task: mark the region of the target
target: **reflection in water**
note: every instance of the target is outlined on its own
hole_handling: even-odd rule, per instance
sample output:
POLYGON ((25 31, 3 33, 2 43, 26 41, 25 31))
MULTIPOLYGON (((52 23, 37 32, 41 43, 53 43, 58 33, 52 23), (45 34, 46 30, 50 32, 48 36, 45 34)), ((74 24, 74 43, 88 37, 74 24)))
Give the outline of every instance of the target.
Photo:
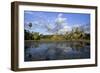
POLYGON ((25 48, 24 52, 25 50, 24 56, 24 60, 27 61, 34 61, 49 60, 56 60, 71 59, 83 59, 90 58, 90 44, 85 42, 35 42, 29 41, 31 42, 27 41, 29 42, 25 42, 25 48))

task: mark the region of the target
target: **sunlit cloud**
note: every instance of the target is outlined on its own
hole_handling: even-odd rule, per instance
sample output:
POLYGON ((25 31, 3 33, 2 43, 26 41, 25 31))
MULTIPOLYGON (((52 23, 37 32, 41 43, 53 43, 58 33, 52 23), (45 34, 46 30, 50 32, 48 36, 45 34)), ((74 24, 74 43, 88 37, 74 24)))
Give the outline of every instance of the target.
POLYGON ((64 18, 63 15, 64 14, 58 14, 57 18, 55 20, 56 23, 60 24, 64 23, 67 19, 68 18, 64 18))
POLYGON ((71 30, 71 27, 68 25, 67 18, 65 18, 64 19, 63 14, 58 14, 57 18, 55 20, 56 24, 57 22, 59 26, 60 24, 62 28, 60 29, 59 29, 58 33, 63 34, 67 33, 66 32, 71 30))

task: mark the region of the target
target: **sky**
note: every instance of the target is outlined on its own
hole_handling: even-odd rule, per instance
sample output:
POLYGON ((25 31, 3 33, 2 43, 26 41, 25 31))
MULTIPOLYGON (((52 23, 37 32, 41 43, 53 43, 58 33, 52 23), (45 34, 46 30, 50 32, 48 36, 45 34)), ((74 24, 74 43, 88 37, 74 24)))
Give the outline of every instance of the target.
POLYGON ((67 32, 65 31, 69 31, 73 28, 71 27, 76 27, 81 26, 88 27, 86 26, 90 27, 90 14, 75 13, 71 13, 57 12, 50 12, 36 11, 29 11, 25 10, 24 13, 24 23, 25 29, 26 29, 32 32, 39 32, 41 34, 52 34, 57 32, 62 33, 67 32), (30 22, 31 24, 32 22, 32 26, 31 28, 28 26, 30 22))

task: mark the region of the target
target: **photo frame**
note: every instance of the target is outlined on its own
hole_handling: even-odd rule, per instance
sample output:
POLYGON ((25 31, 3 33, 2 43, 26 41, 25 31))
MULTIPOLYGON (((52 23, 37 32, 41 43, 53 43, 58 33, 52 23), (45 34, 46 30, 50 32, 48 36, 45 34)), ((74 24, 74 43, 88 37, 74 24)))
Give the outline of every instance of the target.
POLYGON ((22 2, 16 1, 11 3, 11 70, 16 71, 38 70, 53 69, 68 68, 87 67, 97 66, 97 7, 95 6, 76 5, 60 4, 43 3, 29 2, 22 2))

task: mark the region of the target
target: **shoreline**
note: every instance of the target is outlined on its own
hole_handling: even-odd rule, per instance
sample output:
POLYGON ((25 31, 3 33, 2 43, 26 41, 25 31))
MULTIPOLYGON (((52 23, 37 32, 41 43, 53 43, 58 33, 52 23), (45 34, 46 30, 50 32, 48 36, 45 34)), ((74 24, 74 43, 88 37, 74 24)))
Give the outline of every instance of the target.
POLYGON ((90 42, 90 40, 23 40, 26 42, 90 42))

